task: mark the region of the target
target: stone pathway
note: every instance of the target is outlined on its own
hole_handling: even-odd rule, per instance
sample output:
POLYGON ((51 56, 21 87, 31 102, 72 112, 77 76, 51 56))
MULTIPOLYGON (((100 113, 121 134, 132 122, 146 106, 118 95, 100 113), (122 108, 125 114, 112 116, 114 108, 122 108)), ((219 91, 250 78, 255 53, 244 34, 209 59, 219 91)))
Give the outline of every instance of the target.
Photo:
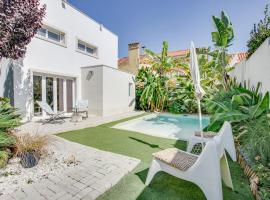
POLYGON ((81 163, 77 166, 73 167, 55 175, 49 175, 48 178, 44 179, 37 183, 23 185, 20 190, 0 197, 0 200, 21 200, 19 199, 28 200, 75 200, 79 199, 86 200, 96 199, 100 195, 116 184, 122 177, 133 170, 138 165, 140 161, 137 159, 108 152, 100 151, 100 150, 64 140, 55 136, 53 136, 57 142, 56 147, 75 156, 76 160, 81 163))

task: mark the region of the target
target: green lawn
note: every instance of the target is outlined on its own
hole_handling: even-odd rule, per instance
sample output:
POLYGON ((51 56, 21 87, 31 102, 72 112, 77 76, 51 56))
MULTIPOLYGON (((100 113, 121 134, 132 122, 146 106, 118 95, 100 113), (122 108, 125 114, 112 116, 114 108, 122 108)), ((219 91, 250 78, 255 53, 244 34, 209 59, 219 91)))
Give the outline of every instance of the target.
MULTIPOLYGON (((100 197, 99 199, 117 200, 140 199, 147 199, 160 200, 169 199, 196 200, 205 199, 204 195, 198 187, 192 183, 181 180, 162 172, 158 173, 154 178, 149 187, 145 187, 144 183, 146 178, 149 166, 152 159, 152 153, 164 149, 171 147, 176 147, 180 149, 186 149, 186 143, 181 141, 172 140, 149 136, 134 132, 114 129, 110 127, 122 121, 131 119, 132 118, 127 119, 90 128, 58 134, 59 136, 72 141, 99 149, 138 158, 141 162, 132 173, 126 176, 115 186, 100 197)), ((251 192, 250 193, 248 182, 238 164, 230 161, 230 165, 235 191, 233 191, 223 186, 224 200, 248 200, 253 199, 251 192)))

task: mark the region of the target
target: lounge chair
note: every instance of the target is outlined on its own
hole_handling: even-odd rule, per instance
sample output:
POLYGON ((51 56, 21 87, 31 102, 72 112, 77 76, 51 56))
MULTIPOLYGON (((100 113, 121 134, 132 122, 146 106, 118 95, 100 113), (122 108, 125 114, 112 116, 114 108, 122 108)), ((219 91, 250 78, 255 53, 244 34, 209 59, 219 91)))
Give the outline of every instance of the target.
POLYGON ((47 119, 47 122, 55 121, 59 119, 64 122, 63 116, 64 112, 54 112, 51 107, 46 103, 48 102, 40 101, 36 101, 36 102, 40 107, 49 117, 49 119, 47 119))
POLYGON ((76 102, 76 106, 75 108, 77 113, 85 113, 87 119, 88 117, 88 100, 79 100, 76 102))
POLYGON ((221 135, 222 139, 222 147, 223 147, 225 151, 227 151, 233 161, 236 161, 236 153, 234 141, 233 137, 231 124, 228 122, 224 122, 224 123, 218 134, 214 134, 210 132, 204 133, 203 134, 203 138, 201 138, 201 136, 199 132, 189 138, 188 143, 187 152, 191 152, 194 146, 199 143, 204 142, 204 143, 209 141, 211 140, 218 135, 221 135))
POLYGON ((186 180, 192 182, 200 187, 203 192, 208 200, 223 200, 222 192, 221 173, 220 169, 224 169, 220 165, 220 161, 217 150, 216 146, 215 141, 210 141, 206 143, 206 144, 200 155, 196 155, 174 148, 167 149, 153 154, 154 157, 146 179, 146 185, 149 185, 155 174, 160 171, 163 171, 169 174, 178 178, 186 180))

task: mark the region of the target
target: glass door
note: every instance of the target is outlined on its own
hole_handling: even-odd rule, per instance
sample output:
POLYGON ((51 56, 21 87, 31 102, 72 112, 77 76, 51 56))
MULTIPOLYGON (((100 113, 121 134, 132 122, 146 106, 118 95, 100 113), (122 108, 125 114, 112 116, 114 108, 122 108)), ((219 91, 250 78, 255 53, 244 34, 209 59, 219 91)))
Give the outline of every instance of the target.
POLYGON ((48 105, 52 108, 52 110, 54 109, 53 94, 53 78, 51 77, 46 77, 46 101, 48 105))
POLYGON ((57 78, 57 110, 60 111, 64 111, 64 89, 63 84, 64 80, 59 78, 57 78))
POLYGON ((34 107, 34 116, 38 116, 42 115, 42 111, 41 109, 36 102, 37 101, 42 101, 42 78, 43 77, 39 76, 34 75, 33 78, 33 91, 34 107))
POLYGON ((73 80, 66 80, 66 92, 67 108, 67 112, 72 112, 73 106, 73 80))

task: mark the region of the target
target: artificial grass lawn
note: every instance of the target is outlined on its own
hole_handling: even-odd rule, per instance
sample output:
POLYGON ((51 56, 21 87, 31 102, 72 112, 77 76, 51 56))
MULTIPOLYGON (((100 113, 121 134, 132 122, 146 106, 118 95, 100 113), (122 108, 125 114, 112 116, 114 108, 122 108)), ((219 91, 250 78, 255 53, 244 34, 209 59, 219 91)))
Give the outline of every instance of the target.
MULTIPOLYGON (((157 200, 170 199, 193 200, 198 200, 205 199, 204 195, 198 187, 192 183, 178 179, 163 172, 158 173, 154 178, 149 187, 145 187, 144 183, 146 179, 147 174, 152 158, 152 153, 171 147, 182 149, 186 149, 186 142, 160 138, 129 131, 115 129, 111 128, 114 125, 121 122, 132 119, 131 117, 127 119, 118 121, 94 127, 57 134, 59 136, 74 142, 89 146, 102 150, 112 152, 137 158, 141 160, 141 163, 137 166, 133 172, 125 176, 118 184, 102 195, 99 199, 118 200, 150 199, 157 200)), ((248 181, 237 163, 229 162, 235 190, 235 192, 224 186, 223 189, 224 200, 249 200, 253 198, 249 188, 248 181)))

